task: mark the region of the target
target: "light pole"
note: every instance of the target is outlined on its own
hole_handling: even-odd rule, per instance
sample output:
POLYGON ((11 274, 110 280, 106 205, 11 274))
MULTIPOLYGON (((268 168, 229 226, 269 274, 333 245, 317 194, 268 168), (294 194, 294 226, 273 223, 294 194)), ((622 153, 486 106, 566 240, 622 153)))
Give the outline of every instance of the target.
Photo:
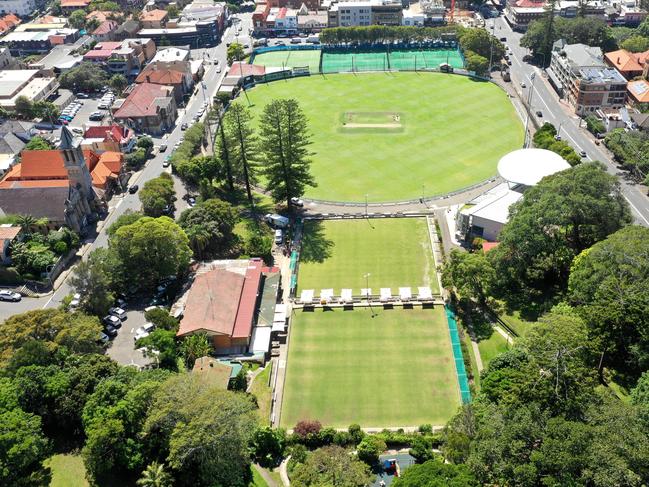
POLYGON ((371 313, 371 317, 374 318, 375 316, 371 302, 370 290, 369 285, 369 278, 371 275, 370 273, 366 273, 364 276, 366 280, 366 295, 368 303, 371 313))
POLYGON ((531 112, 532 108, 531 103, 533 95, 535 78, 535 74, 533 71, 530 76, 531 81, 530 90, 528 94, 527 101, 527 115, 525 125, 525 131, 526 143, 525 147, 527 147, 529 143, 529 136, 528 129, 529 121, 531 117, 531 112))

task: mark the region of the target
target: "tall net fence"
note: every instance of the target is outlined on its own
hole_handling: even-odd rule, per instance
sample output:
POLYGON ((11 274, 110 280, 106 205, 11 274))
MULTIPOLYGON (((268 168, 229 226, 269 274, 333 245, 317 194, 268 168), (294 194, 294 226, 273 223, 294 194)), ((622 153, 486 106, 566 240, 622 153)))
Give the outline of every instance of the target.
POLYGON ((439 69, 440 64, 448 64, 456 69, 460 69, 464 67, 464 63, 460 52, 456 49, 437 49, 433 50, 414 50, 392 51, 389 54, 390 68, 393 70, 402 70, 406 71, 430 69, 439 69))
POLYGON ((356 52, 352 53, 324 52, 322 58, 322 73, 352 72, 373 71, 385 71, 390 69, 386 52, 356 52))

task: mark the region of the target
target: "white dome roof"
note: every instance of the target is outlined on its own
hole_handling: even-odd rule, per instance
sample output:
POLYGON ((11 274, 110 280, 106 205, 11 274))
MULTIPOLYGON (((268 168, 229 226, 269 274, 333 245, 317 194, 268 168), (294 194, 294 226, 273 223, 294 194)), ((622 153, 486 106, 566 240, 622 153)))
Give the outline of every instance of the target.
POLYGON ((499 162, 497 168, 499 175, 508 182, 530 186, 534 186, 544 177, 572 167, 560 155, 548 150, 533 148, 521 149, 509 153, 502 157, 499 162))

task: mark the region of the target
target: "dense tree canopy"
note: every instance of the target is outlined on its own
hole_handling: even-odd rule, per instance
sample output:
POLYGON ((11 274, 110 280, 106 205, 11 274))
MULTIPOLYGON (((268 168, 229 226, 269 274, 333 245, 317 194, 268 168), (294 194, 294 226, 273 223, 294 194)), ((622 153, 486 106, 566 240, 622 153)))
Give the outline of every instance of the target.
POLYGON ((306 461, 297 465, 291 479, 291 485, 298 487, 313 487, 326 485, 336 487, 362 487, 368 484, 372 478, 369 467, 364 463, 358 460, 343 448, 336 446, 327 446, 319 449, 308 455, 306 461))
POLYGON ((499 234, 500 246, 486 254, 495 269, 496 281, 494 288, 497 294, 509 299, 517 296, 534 299, 551 290, 563 288, 567 283, 572 259, 579 253, 630 222, 630 210, 620 191, 619 183, 615 177, 607 174, 599 163, 585 163, 545 178, 537 185, 527 190, 524 198, 510 207, 510 219, 499 234))
POLYGON ((101 89, 108 81, 108 76, 104 70, 98 68, 94 63, 84 62, 77 67, 69 70, 61 75, 59 79, 61 87, 72 90, 73 92, 86 91, 95 91, 101 89))
POLYGON ((202 258, 220 256, 225 256, 232 251, 232 247, 236 240, 234 228, 239 219, 237 213, 229 203, 216 199, 210 199, 182 212, 178 223, 188 236, 190 244, 197 258, 202 258))
POLYGON ((393 487, 469 487, 478 485, 475 479, 466 466, 460 465, 447 464, 439 459, 431 459, 420 465, 414 465, 405 470, 400 478, 396 479, 393 483, 393 487))
POLYGON ((618 231, 577 256, 572 267, 569 283, 570 300, 588 325, 591 342, 605 357, 607 363, 630 368, 636 371, 646 370, 649 365, 649 228, 632 225, 618 231))
POLYGON ((143 213, 148 216, 154 217, 158 217, 163 215, 168 207, 173 204, 175 193, 172 177, 164 171, 159 177, 148 180, 139 192, 139 198, 142 204, 143 213))

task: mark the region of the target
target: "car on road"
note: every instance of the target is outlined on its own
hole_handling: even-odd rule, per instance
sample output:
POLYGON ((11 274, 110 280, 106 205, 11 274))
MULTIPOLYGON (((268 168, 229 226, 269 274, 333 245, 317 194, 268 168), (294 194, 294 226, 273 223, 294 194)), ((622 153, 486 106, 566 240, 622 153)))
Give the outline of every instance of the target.
POLYGON ((139 187, 137 184, 133 184, 135 185, 130 186, 128 190, 130 194, 134 194, 138 191, 139 187))
POLYGON ((297 207, 302 207, 304 206, 304 202, 300 198, 294 197, 292 197, 291 200, 291 204, 292 204, 297 207))
POLYGON ((127 319, 127 315, 125 310, 119 307, 113 307, 109 309, 109 315, 114 316, 118 318, 123 321, 123 320, 127 319))
POLYGON ((526 88, 526 84, 523 80, 520 84, 522 88, 526 88))
POLYGON ((554 138, 557 141, 561 141, 562 139, 563 138, 559 135, 555 135, 554 138))
POLYGON ((506 42, 507 40, 507 38, 505 37, 500 37, 499 41, 500 40, 502 42, 506 42))
POLYGON ((138 328, 135 333, 134 337, 134 341, 147 337, 154 329, 156 327, 151 323, 146 323, 146 324, 138 328))
POLYGON ((117 336, 118 332, 118 330, 114 327, 110 325, 105 325, 104 328, 104 333, 110 337, 111 338, 113 338, 117 336))
POLYGON ((185 131, 188 127, 188 123, 187 122, 183 122, 181 126, 181 130, 185 131))
POLYGON ((170 166, 171 162, 171 156, 167 156, 163 162, 162 166, 165 168, 170 166))
POLYGON ((164 144, 161 144, 159 148, 159 152, 164 152, 166 151, 168 147, 166 143, 162 143, 164 144))
POLYGON ((541 111, 539 110, 537 110, 536 113, 537 117, 541 117, 543 116, 541 111))
POLYGON ((580 157, 585 158, 587 157, 587 153, 583 150, 582 149, 579 153, 580 157))
POLYGON ((115 328, 119 328, 122 326, 122 322, 117 316, 111 315, 106 315, 102 320, 105 325, 114 327, 115 328))
POLYGON ((7 290, 0 290, 0 301, 9 301, 16 302, 21 301, 22 297, 21 294, 7 290))

